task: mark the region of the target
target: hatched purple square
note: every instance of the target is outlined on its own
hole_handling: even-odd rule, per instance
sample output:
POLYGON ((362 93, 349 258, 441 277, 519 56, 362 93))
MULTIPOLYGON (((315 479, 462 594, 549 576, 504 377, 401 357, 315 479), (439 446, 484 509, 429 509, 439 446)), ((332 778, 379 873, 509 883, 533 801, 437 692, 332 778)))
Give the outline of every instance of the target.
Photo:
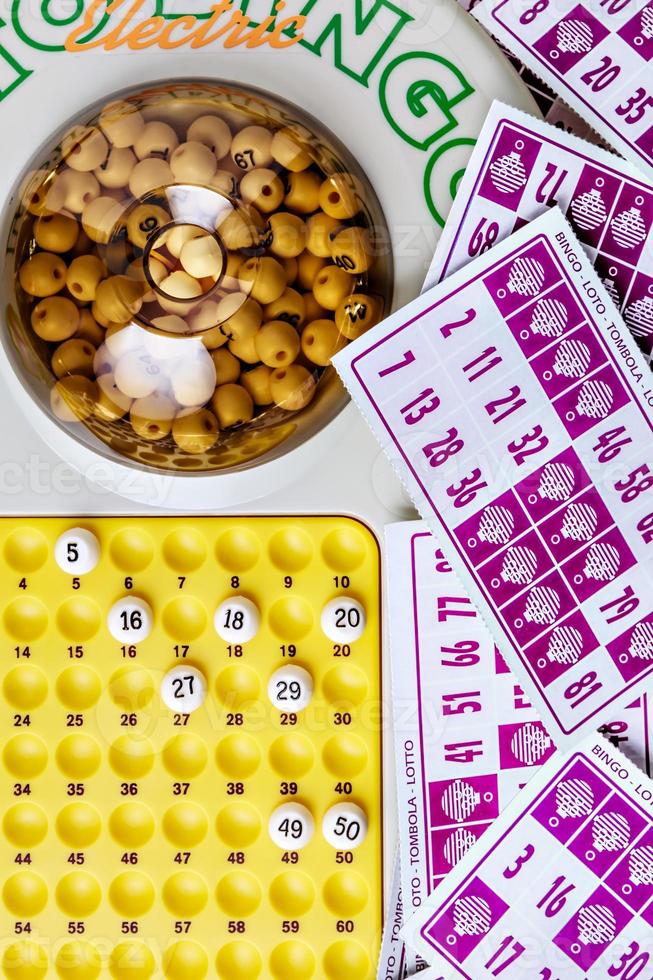
POLYGON ((501 205, 513 211, 517 210, 541 147, 541 142, 514 128, 508 124, 503 124, 479 188, 479 196, 501 205))
POLYGON ((613 524, 613 518, 599 494, 593 487, 589 487, 574 500, 567 504, 540 524, 539 531, 555 559, 560 562, 568 558, 571 554, 597 537, 613 524))
POLYGON ((503 316, 507 316, 539 296, 561 279, 561 273, 548 245, 548 243, 540 235, 534 241, 509 258, 503 261, 498 269, 484 277, 484 283, 493 301, 503 316))
POLYGON ((544 34, 540 38, 533 46, 558 74, 564 75, 598 45, 610 32, 583 5, 576 5, 567 15, 544 34))
POLYGON ((455 535, 472 563, 475 567, 518 538, 530 528, 530 523, 519 502, 511 491, 507 491, 480 511, 455 528, 455 535))
POLYGON ((615 200, 621 187, 621 180, 603 170, 586 164, 583 169, 572 195, 566 214, 578 238, 584 243, 592 247, 597 248, 604 231, 615 200))
POLYGON ((636 624, 607 645, 607 649, 612 659, 624 680, 629 681, 653 670, 653 613, 649 613, 636 624))
POLYGON ((571 438, 577 438, 630 402, 629 396, 624 388, 614 367, 608 364, 555 399, 553 405, 571 438))
POLYGON ((466 854, 491 824, 483 823, 484 824, 465 825, 432 831, 431 836, 432 873, 439 876, 446 875, 466 854))
POLYGON ((586 376, 590 369, 594 369, 607 360, 605 352, 591 329, 587 325, 583 325, 529 361, 533 371, 549 398, 557 396, 586 376))
POLYGON ((596 593, 612 582, 635 564, 636 560, 618 527, 614 526, 599 538, 575 554, 560 567, 578 600, 583 601, 596 593))
POLYGON ((650 61, 653 56, 653 0, 651 1, 635 14, 618 32, 620 37, 627 42, 632 49, 645 61, 650 61))
POLYGON ((566 503, 592 483, 580 459, 573 448, 569 447, 515 486, 515 491, 534 521, 538 522, 566 503))
POLYGON ((583 322, 584 314, 566 283, 562 283, 540 298, 508 319, 508 326, 525 356, 530 358, 583 322))
POLYGON ((524 656, 544 687, 547 686, 598 647, 599 643, 581 612, 576 610, 564 621, 540 637, 525 649, 524 656))
POLYGON ((632 843, 645 828, 645 821, 632 807, 617 794, 613 794, 603 805, 569 845, 569 850, 599 878, 603 877, 624 855, 632 843))
POLYGON ((544 798, 532 812, 532 817, 561 843, 567 843, 598 808, 612 790, 581 758, 573 762, 559 777, 544 798))
POLYGON ((520 768, 525 768, 543 764, 555 751, 555 744, 540 721, 529 721, 508 725, 499 725, 499 736, 500 765, 502 770, 520 768))
POLYGON ((641 257, 644 246, 653 224, 653 194, 644 192, 631 184, 625 184, 615 206, 614 211, 607 224, 601 247, 601 251, 631 265, 636 265, 641 257))
POLYGON ((508 906, 502 898, 477 876, 476 876, 440 911, 422 928, 422 935, 445 950, 448 956, 461 963, 465 960, 492 930, 508 910, 508 906))
POLYGON ((532 530, 477 569, 479 576, 484 583, 494 605, 500 608, 512 600, 553 568, 553 564, 537 533, 532 530))
POLYGON ((483 775, 435 781, 429 784, 430 824, 432 828, 443 827, 469 822, 490 821, 496 818, 499 813, 498 787, 496 774, 483 775))
POLYGON ((554 571, 531 587, 523 594, 502 610, 502 616, 519 644, 522 647, 567 616, 575 607, 575 602, 564 580, 558 571, 554 571))
POLYGON ((583 971, 589 970, 633 918, 632 913, 617 901, 603 886, 599 886, 582 905, 554 938, 553 942, 583 971))
POLYGON ((649 900, 653 899, 653 827, 650 827, 644 835, 634 842, 628 851, 621 859, 606 880, 606 884, 634 911, 639 911, 649 900))
POLYGON ((648 354, 653 350, 653 277, 639 272, 635 277, 626 303, 623 310, 624 321, 642 349, 648 354))

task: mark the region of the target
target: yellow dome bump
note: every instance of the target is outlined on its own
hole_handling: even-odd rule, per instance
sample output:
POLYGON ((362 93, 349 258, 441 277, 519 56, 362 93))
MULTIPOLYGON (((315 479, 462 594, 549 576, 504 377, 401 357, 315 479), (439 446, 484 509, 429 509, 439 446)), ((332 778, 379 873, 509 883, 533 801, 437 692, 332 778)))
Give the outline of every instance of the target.
POLYGON ((132 526, 119 532, 112 538, 109 551, 111 559, 118 568, 125 572, 139 572, 145 569, 151 562, 154 556, 154 544, 150 535, 142 529, 132 526))
POLYGON ((56 892, 57 903, 62 911, 69 916, 76 919, 86 917, 96 911, 101 901, 101 891, 100 886, 96 878, 86 871, 73 871, 61 878, 57 885, 56 892))
POLYGON ((109 900, 114 909, 126 918, 137 918, 147 913, 154 903, 155 893, 154 887, 149 877, 140 871, 125 871, 113 879, 109 887, 109 900))
POLYGON ((197 598, 190 596, 179 596, 168 603, 163 610, 162 619, 163 625, 166 631, 172 638, 180 641, 189 642, 197 639, 206 629, 208 619, 205 607, 197 598))
POLYGON ((202 877, 192 871, 181 871, 168 878, 163 885, 162 893, 163 901, 170 912, 180 918, 192 918, 204 909, 208 898, 208 886, 202 877))
POLYGON ((203 980, 208 971, 208 958, 204 949, 198 944, 188 940, 182 940, 171 945, 165 952, 163 958, 163 972, 167 980, 203 980))
POLYGON ((24 573, 34 572, 44 565, 48 556, 48 543, 44 534, 33 528, 23 527, 15 529, 7 538, 4 547, 4 557, 8 564, 16 571, 24 573))
POLYGON ((307 980, 314 976, 316 967, 316 958, 310 947, 299 941, 292 940, 279 944, 272 952, 270 958, 270 967, 272 975, 276 980, 307 980))
POLYGON ((272 766, 280 775, 295 779, 304 775, 312 768, 315 758, 315 751, 312 743, 305 735, 290 733, 280 736, 274 740, 269 749, 269 759, 272 766))
POLYGON ((371 965, 369 955, 360 944, 351 940, 341 940, 332 944, 327 950, 324 957, 324 966, 327 977, 331 980, 340 980, 345 977, 349 980, 365 980, 369 977, 371 965))
POLYGON ((269 618, 270 626, 275 634, 282 639, 290 641, 297 641, 307 636, 313 625, 314 620, 312 607, 306 600, 298 596, 289 596, 277 600, 270 609, 269 618))
POLYGON ((154 957, 151 951, 144 943, 134 941, 121 943, 112 950, 109 959, 109 971, 114 980, 149 980, 156 970, 156 965, 154 957))
POLYGON ((109 828, 112 836, 119 844, 127 848, 137 848, 147 843, 151 838, 155 829, 155 823, 153 815, 145 804, 138 802, 127 802, 117 807, 112 813, 109 820, 109 828))
POLYGON ((328 770, 333 774, 342 778, 352 778, 360 774, 366 767, 369 755, 367 747, 360 737, 351 733, 342 733, 332 737, 325 743, 323 751, 323 761, 328 770))
POLYGON ((47 816, 39 805, 29 802, 22 802, 14 805, 7 810, 3 818, 3 832, 6 838, 15 846, 22 849, 27 849, 37 845, 45 838, 48 826, 47 816))
POLYGON ((218 561, 228 572, 243 572, 252 568, 259 559, 261 547, 258 537, 250 530, 240 527, 223 532, 219 537, 216 544, 216 556, 218 561))
POLYGON ((132 665, 121 668, 114 673, 110 679, 108 687, 110 696, 114 703, 124 711, 131 712, 141 710, 151 702, 157 686, 148 670, 138 666, 132 665))
POLYGON ((189 802, 179 802, 168 808, 163 817, 162 825, 165 836, 176 846, 187 848, 191 848, 199 844, 204 838, 208 830, 208 819, 205 811, 197 803, 189 802))
POLYGON ((268 552, 274 565, 282 571, 291 572, 298 572, 307 566, 313 558, 314 548, 312 540, 308 534, 299 527, 289 527, 276 532, 269 541, 268 552))
POLYGON ((4 610, 3 620, 6 631, 17 640, 27 643, 31 642, 42 636, 48 626, 48 611, 46 606, 38 599, 28 596, 22 596, 11 601, 4 610))
POLYGON ((222 772, 231 777, 248 778, 258 769, 261 757, 259 746, 254 738, 246 734, 234 733, 223 738, 218 744, 216 751, 216 761, 222 772))
POLYGON ((90 804, 83 802, 76 802, 68 805, 59 812, 56 822, 56 829, 59 837, 64 843, 72 848, 79 849, 86 848, 97 840, 101 830, 101 818, 99 812, 90 804))
POLYGON ((100 973, 101 967, 101 960, 98 950, 88 942, 80 941, 73 941, 62 946, 57 955, 55 963, 57 973, 61 980, 96 980, 100 973))
POLYGON ((148 739, 126 735, 122 735, 112 745, 109 752, 109 761, 115 772, 127 779, 136 779, 141 778, 149 773, 154 763, 155 755, 154 748, 148 739))
POLYGON ((221 702, 227 709, 231 710, 252 702, 258 698, 261 688, 260 679, 256 671, 247 665, 233 664, 223 669, 219 674, 216 681, 216 693, 221 702))
POLYGON ((310 910, 315 900, 315 887, 312 880, 305 873, 293 870, 281 873, 272 881, 269 892, 271 904, 279 914, 291 919, 303 915, 310 910))
POLYGON ((165 539, 163 545, 163 555, 166 562, 173 569, 181 573, 188 573, 196 570, 203 564, 207 556, 207 547, 205 539, 198 531, 190 527, 180 527, 170 533, 165 539))
POLYGON ((13 736, 6 744, 3 753, 3 761, 8 771, 18 778, 29 780, 41 774, 47 765, 48 753, 45 742, 38 736, 26 733, 13 736))
POLYGON ((360 566, 364 560, 367 552, 366 542, 362 533, 353 527, 349 526, 336 529, 327 534, 322 544, 322 555, 329 567, 338 572, 351 572, 360 566))
POLYGON ((258 879, 248 872, 240 871, 235 871, 227 874, 219 881, 216 890, 216 897, 218 904, 224 913, 235 919, 251 915, 260 905, 262 893, 258 879))
POLYGON ((216 970, 221 980, 257 980, 261 973, 262 967, 261 955, 254 945, 245 941, 234 941, 222 947, 216 958, 216 970))
POLYGON ((163 762, 170 775, 188 778, 192 778, 200 774, 206 766, 208 759, 208 750, 204 741, 198 736, 192 733, 180 733, 169 740, 163 748, 163 762))
POLYGON ((341 664, 328 671, 323 680, 323 690, 328 700, 333 703, 349 706, 359 706, 363 701, 368 691, 369 686, 366 674, 359 668, 352 664, 341 664))
POLYGON ((34 665, 28 664, 23 664, 15 667, 6 674, 3 684, 3 692, 6 699, 10 704, 17 708, 28 711, 40 706, 44 701, 47 695, 48 687, 47 677, 41 669, 34 665))
POLYGON ((27 941, 19 941, 12 944, 5 949, 2 959, 2 969, 5 976, 10 980, 39 980, 46 976, 48 968, 48 959, 45 950, 35 942, 27 941))
POLYGON ((332 913, 338 917, 345 918, 359 914, 365 907, 369 900, 369 886, 363 877, 357 872, 349 870, 342 870, 331 875, 324 884, 323 895, 325 904, 332 913))
POLYGON ((249 846, 257 840, 261 830, 261 818, 257 810, 250 804, 243 801, 228 803, 219 812, 216 819, 216 829, 219 837, 230 847, 236 849, 249 846))
POLYGON ((30 870, 22 870, 8 877, 4 884, 2 894, 4 904, 11 913, 18 918, 29 918, 39 913, 45 908, 48 897, 48 889, 45 881, 41 876, 30 870))
POLYGON ((92 638, 99 630, 102 620, 102 616, 100 608, 94 600, 83 596, 75 596, 66 600, 60 605, 56 616, 57 628, 64 637, 72 641, 83 642, 92 638))
POLYGON ((85 665, 75 665, 67 668, 58 676, 56 687, 57 695, 64 705, 75 710, 85 710, 95 705, 99 699, 101 692, 101 684, 100 677, 94 669, 85 665))
POLYGON ((95 739, 88 735, 78 733, 69 735, 60 742, 56 751, 56 758, 57 764, 62 772, 69 777, 82 780, 91 776, 97 771, 101 761, 101 755, 99 746, 95 739))

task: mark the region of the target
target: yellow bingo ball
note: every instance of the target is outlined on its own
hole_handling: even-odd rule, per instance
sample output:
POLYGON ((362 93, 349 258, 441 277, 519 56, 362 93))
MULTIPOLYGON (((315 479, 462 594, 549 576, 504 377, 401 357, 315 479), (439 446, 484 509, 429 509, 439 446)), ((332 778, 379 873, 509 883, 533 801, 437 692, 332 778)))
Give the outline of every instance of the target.
POLYGON ((249 204, 253 205, 263 213, 268 213, 277 209, 283 201, 285 191, 283 183, 277 174, 272 170, 263 167, 251 169, 243 177, 240 184, 240 192, 243 199, 249 204))
POLYGON ((52 296, 42 300, 33 308, 31 316, 31 326, 35 333, 43 340, 54 342, 63 341, 73 336, 78 328, 80 319, 80 311, 72 301, 64 297, 52 296))
POLYGON ((249 421, 253 418, 253 401, 251 395, 241 384, 225 384, 216 388, 211 401, 213 410, 217 416, 221 427, 225 428, 249 421))
POLYGON ((306 248, 313 254, 319 257, 326 258, 331 258, 331 240, 334 233, 342 228, 342 221, 321 211, 307 219, 306 225, 306 248))
POLYGON ((282 320, 289 323, 295 327, 301 326, 305 320, 306 310, 306 304, 305 297, 296 290, 292 288, 288 287, 278 299, 265 307, 263 313, 266 321, 277 320, 282 320))
POLYGON ((334 311, 346 296, 350 294, 354 286, 354 282, 351 276, 336 265, 328 265, 321 270, 314 281, 313 292, 316 300, 323 308, 334 311))
POLYGON ((369 232, 365 229, 354 227, 348 227, 336 233, 331 240, 331 256, 338 267, 356 275, 360 274, 368 270, 372 263, 372 249, 369 232))
POLYGON ((275 161, 290 172, 299 172, 307 169, 312 164, 312 159, 308 151, 302 146, 299 136, 289 128, 283 128, 274 134, 271 145, 271 153, 275 161))
POLYGON ((339 331, 334 321, 323 319, 308 324, 301 333, 301 348, 304 355, 314 363, 320 366, 326 366, 330 363, 333 356, 346 345, 347 341, 339 331))
POLYGON ((288 177, 288 190, 284 199, 286 207, 301 214, 311 214, 320 207, 319 198, 322 181, 319 175, 311 171, 306 170, 298 173, 290 173, 288 177))
POLYGON ((341 301, 335 311, 335 322, 340 332, 349 340, 354 340, 379 322, 383 313, 383 302, 380 297, 358 293, 352 293, 341 301))
POLYGON ((233 355, 230 351, 220 348, 211 352, 211 356, 215 367, 216 375, 216 385, 218 386, 235 382, 238 380, 241 372, 241 365, 239 359, 233 355))
POLYGON ((219 425, 216 416, 211 412, 205 409, 201 409, 190 413, 177 416, 172 425, 172 432, 173 438, 178 447, 185 452, 196 454, 208 451, 216 442, 219 434, 219 425))
POLYGON ((340 220, 353 218, 360 210, 362 191, 359 181, 351 175, 338 173, 330 176, 320 186, 318 197, 319 207, 327 214, 340 220))
POLYGON ((79 232, 79 224, 71 215, 60 214, 45 214, 40 216, 34 224, 34 238, 41 249, 55 253, 65 253, 72 249, 76 243, 79 232))
POLYGON ((272 403, 273 399, 270 387, 270 377, 273 369, 265 365, 261 364, 256 367, 241 374, 240 379, 240 383, 250 395, 255 405, 260 406, 268 405, 272 403))
POLYGON ((94 255, 88 254, 74 258, 69 267, 66 276, 66 286, 71 295, 80 302, 90 302, 95 300, 98 285, 106 275, 106 269, 101 259, 94 255))
POLYGON ((59 292, 65 286, 66 274, 66 265, 59 255, 49 252, 39 252, 24 262, 19 271, 19 281, 23 290, 31 296, 42 297, 49 297, 59 292))
POLYGON ((99 125, 104 134, 113 145, 120 148, 131 147, 142 133, 145 127, 145 122, 137 107, 125 101, 116 101, 106 105, 100 114, 99 125))
POLYGON ((275 255, 284 259, 297 257, 304 250, 306 243, 306 225, 300 217, 285 211, 270 215, 269 221, 271 234, 270 251, 275 255))
POLYGON ((94 372, 93 367, 95 348, 89 342, 79 339, 70 339, 58 346, 51 357, 51 365, 53 372, 57 378, 74 374, 92 377, 94 372))
POLYGON ((289 367, 274 370, 270 377, 270 390, 275 404, 289 411, 298 411, 310 403, 314 397, 316 384, 313 375, 305 368, 299 365, 290 365, 289 367))
POLYGON ((256 351, 260 360, 266 365, 277 368, 291 364, 296 358, 300 349, 300 341, 297 331, 292 325, 281 320, 268 322, 259 330, 254 339, 256 351))
POLYGON ((248 126, 243 129, 233 138, 231 146, 231 158, 241 171, 249 171, 259 167, 267 167, 272 161, 271 145, 272 141, 272 133, 263 126, 248 126))
POLYGON ((249 292, 251 298, 264 305, 272 302, 282 294, 286 287, 286 280, 285 271, 282 265, 272 257, 265 256, 259 259, 255 258, 247 260, 241 265, 238 271, 238 277, 245 292, 249 292))

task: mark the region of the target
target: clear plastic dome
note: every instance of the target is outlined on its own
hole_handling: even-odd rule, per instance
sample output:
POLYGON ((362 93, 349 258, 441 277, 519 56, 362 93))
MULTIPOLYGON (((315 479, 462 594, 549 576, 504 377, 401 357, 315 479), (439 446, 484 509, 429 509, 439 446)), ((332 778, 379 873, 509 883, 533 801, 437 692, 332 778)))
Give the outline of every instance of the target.
POLYGON ((330 363, 332 355, 383 317, 392 296, 392 256, 382 211, 372 188, 348 151, 314 119, 271 95, 229 84, 193 80, 122 92, 66 127, 39 152, 17 192, 9 235, 5 345, 15 371, 36 403, 76 439, 105 455, 155 469, 208 472, 253 465, 294 448, 332 419, 347 399, 330 363))

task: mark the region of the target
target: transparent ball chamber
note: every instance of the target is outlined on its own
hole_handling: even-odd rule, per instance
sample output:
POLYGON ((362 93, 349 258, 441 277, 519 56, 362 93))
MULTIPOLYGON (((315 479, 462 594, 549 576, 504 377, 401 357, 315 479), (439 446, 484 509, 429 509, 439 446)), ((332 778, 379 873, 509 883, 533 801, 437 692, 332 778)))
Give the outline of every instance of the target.
POLYGON ((184 473, 240 470, 273 459, 305 442, 338 414, 348 400, 330 358, 387 314, 392 299, 393 269, 387 226, 376 194, 351 153, 315 119, 273 95, 225 82, 184 80, 120 92, 62 128, 34 158, 17 186, 10 205, 5 276, 4 354, 33 401, 73 438, 103 456, 145 468, 184 473))

